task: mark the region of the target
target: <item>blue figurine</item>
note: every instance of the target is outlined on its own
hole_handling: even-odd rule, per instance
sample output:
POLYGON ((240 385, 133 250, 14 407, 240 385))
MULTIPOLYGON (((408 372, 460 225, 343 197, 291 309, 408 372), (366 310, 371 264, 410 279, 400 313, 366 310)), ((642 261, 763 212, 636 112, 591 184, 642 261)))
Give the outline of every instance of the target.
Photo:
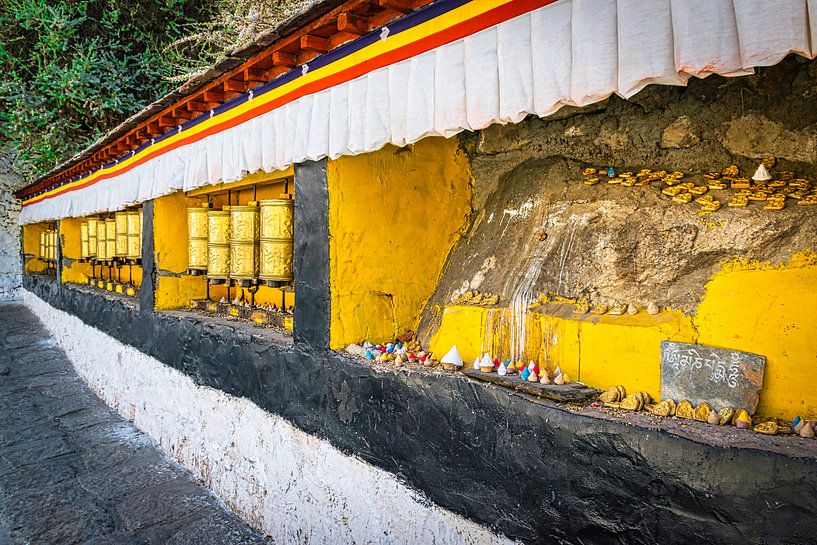
POLYGON ((608 177, 612 178, 615 177, 616 173, 614 168, 610 166, 607 172, 608 177))
POLYGON ((374 354, 370 351, 372 350, 367 349, 365 352, 365 358, 368 360, 373 360, 375 359, 374 354))
POLYGON ((531 372, 529 368, 527 367, 525 367, 520 376, 520 377, 523 381, 527 381, 528 377, 529 377, 531 372))

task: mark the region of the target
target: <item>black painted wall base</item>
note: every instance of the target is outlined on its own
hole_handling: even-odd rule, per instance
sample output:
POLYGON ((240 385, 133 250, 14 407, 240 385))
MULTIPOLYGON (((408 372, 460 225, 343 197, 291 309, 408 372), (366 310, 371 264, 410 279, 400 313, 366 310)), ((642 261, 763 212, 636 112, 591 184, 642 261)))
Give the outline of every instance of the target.
POLYGON ((268 412, 280 415, 304 431, 328 439, 336 448, 395 474, 436 503, 513 538, 533 543, 618 544, 624 543, 653 544, 814 543, 817 536, 817 461, 813 458, 796 458, 764 451, 709 446, 663 432, 581 415, 533 402, 504 390, 458 377, 400 373, 378 373, 329 351, 316 353, 303 344, 276 343, 259 336, 237 333, 232 325, 214 326, 192 317, 147 313, 95 294, 88 294, 41 277, 25 276, 24 287, 53 306, 191 376, 197 383, 248 398, 268 412))

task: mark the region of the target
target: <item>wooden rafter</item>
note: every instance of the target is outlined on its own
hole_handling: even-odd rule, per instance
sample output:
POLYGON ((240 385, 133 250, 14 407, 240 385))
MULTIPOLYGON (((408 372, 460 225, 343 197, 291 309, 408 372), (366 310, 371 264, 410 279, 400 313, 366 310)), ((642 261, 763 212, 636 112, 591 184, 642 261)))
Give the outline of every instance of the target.
POLYGON ((298 30, 279 40, 239 66, 224 73, 199 89, 146 120, 111 144, 48 179, 42 180, 18 192, 18 196, 25 198, 48 188, 77 174, 81 174, 119 157, 172 128, 207 112, 253 88, 272 80, 311 60, 320 55, 332 50, 431 2, 433 0, 349 0, 298 30))

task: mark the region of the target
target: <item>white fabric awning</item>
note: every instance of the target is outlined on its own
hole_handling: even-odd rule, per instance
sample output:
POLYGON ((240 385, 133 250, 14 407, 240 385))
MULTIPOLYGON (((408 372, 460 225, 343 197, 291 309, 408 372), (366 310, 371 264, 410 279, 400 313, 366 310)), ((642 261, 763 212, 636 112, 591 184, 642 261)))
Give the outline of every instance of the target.
MULTIPOLYGON (((281 170, 302 161, 372 152, 390 143, 401 147, 429 136, 452 136, 463 130, 478 130, 495 123, 517 123, 530 114, 546 117, 566 105, 585 106, 617 94, 628 99, 649 84, 684 85, 690 77, 746 75, 755 67, 774 65, 793 52, 813 59, 817 37, 817 0, 560 0, 523 13, 407 59, 377 68, 350 80, 298 98, 237 125, 168 151, 126 172, 86 187, 24 206, 19 222, 29 223, 111 211, 177 191, 241 179, 249 172, 281 170)), ((458 23, 504 5, 521 11, 530 1, 473 0, 399 34, 379 33, 381 39, 354 54, 358 60, 382 50, 395 40, 411 43, 427 40, 432 30, 423 31, 423 24, 437 30, 449 19, 458 23)), ((303 77, 320 78, 320 72, 337 73, 334 62, 303 77)))

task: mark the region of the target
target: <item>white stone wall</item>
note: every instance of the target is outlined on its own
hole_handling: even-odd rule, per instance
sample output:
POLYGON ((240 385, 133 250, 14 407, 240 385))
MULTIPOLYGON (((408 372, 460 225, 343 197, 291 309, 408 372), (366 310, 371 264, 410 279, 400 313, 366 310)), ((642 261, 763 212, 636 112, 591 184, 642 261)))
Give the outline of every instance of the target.
POLYGON ((20 295, 21 278, 22 270, 20 239, 20 228, 17 223, 20 210, 20 202, 14 197, 13 192, 16 188, 19 181, 15 176, 7 174, 0 174, 0 301, 5 301, 18 299, 20 295))
POLYGON ((247 400, 197 385, 185 375, 87 325, 75 317, 54 308, 24 289, 23 301, 37 315, 69 357, 79 374, 105 402, 129 419, 197 477, 242 518, 282 543, 336 544, 340 543, 483 544, 510 543, 507 539, 435 505, 397 480, 395 476, 337 450, 327 442, 302 432, 279 417, 265 412, 247 400))

